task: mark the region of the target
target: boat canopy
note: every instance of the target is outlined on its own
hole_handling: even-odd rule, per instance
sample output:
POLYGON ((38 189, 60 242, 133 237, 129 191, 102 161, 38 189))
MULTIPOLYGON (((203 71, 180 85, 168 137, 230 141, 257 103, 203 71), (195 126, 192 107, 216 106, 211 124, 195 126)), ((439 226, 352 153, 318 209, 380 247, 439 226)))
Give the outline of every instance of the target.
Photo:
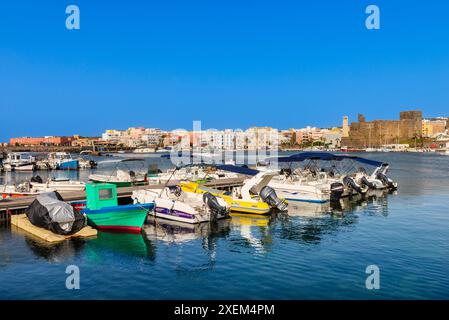
POLYGON ((139 161, 141 162, 146 160, 143 158, 124 158, 124 159, 106 160, 98 162, 99 166, 100 164, 115 163, 130 162, 139 161))
POLYGON ((218 169, 231 172, 247 175, 251 175, 253 176, 259 173, 259 171, 257 170, 242 166, 237 166, 226 164, 222 165, 216 165, 215 167, 218 169))
POLYGON ((249 168, 245 166, 238 166, 227 164, 213 164, 202 162, 200 163, 189 164, 178 166, 176 168, 177 170, 188 167, 211 167, 220 170, 253 176, 259 173, 259 171, 254 169, 249 168))
POLYGON ((273 158, 269 160, 273 160, 277 159, 278 162, 301 162, 307 160, 312 160, 335 161, 341 161, 345 159, 349 159, 355 161, 365 164, 378 167, 381 166, 386 165, 386 163, 379 161, 364 158, 356 156, 348 155, 338 155, 330 153, 324 152, 302 152, 285 157, 273 158))

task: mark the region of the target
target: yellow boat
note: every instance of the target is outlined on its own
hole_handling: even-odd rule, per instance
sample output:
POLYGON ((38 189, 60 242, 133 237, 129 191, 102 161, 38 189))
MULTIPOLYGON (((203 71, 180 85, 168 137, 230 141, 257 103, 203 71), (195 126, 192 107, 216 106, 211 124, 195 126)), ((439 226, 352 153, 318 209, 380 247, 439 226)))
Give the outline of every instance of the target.
POLYGON ((278 199, 274 191, 270 188, 266 186, 276 173, 264 172, 260 172, 250 179, 247 180, 241 188, 234 188, 232 194, 227 193, 224 191, 206 187, 195 182, 181 182, 181 187, 184 192, 200 193, 200 194, 208 192, 225 200, 230 205, 230 211, 253 214, 268 214, 272 208, 277 208, 281 210, 285 210, 287 205, 285 200, 278 199))
POLYGON ((208 192, 225 200, 229 205, 231 211, 247 213, 256 214, 266 214, 270 212, 271 208, 267 203, 255 197, 249 200, 237 199, 221 190, 206 187, 195 182, 181 182, 180 184, 183 191, 202 194, 208 192))

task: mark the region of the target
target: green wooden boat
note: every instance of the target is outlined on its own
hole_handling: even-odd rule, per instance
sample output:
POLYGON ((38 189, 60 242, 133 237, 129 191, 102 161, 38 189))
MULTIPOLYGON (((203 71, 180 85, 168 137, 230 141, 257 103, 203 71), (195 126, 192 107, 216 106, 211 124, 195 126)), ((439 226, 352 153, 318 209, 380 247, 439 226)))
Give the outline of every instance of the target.
POLYGON ((100 184, 86 184, 86 194, 87 198, 86 207, 82 212, 86 215, 90 224, 101 230, 114 230, 130 232, 140 232, 148 214, 154 207, 154 203, 123 205, 118 205, 116 187, 117 189, 117 185, 104 183, 100 184))

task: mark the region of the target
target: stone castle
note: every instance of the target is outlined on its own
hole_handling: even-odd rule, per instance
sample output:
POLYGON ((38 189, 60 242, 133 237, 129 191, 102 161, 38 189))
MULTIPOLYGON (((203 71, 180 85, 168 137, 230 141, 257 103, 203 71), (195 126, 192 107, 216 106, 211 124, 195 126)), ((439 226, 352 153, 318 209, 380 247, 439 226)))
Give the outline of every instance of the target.
MULTIPOLYGON (((358 122, 353 122, 349 127, 348 133, 346 137, 343 134, 341 145, 356 148, 365 148, 370 147, 377 148, 384 145, 401 143, 401 141, 422 137, 422 111, 404 111, 400 113, 400 120, 382 120, 366 121, 364 115, 360 114, 358 116, 358 122)), ((347 123, 347 118, 344 119, 343 128, 347 123)))

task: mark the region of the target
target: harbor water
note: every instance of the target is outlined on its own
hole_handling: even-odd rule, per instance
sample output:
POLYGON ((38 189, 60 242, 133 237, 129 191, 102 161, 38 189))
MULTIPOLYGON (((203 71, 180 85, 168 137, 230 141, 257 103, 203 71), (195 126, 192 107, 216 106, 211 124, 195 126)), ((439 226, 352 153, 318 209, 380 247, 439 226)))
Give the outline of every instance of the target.
MULTIPOLYGON (((401 153, 366 153, 364 157, 389 162, 391 166, 389 175, 399 183, 399 190, 390 194, 374 194, 367 198, 342 202, 340 207, 310 204, 289 205, 288 213, 274 213, 270 216, 235 215, 230 219, 216 223, 186 226, 166 221, 149 219, 142 234, 101 233, 94 239, 72 240, 54 245, 46 244, 4 223, 0 228, 0 299, 449 299, 449 157, 436 154, 401 153), (366 287, 366 268, 371 265, 378 266, 380 274, 380 288, 371 290, 366 287), (66 289, 67 266, 78 266, 80 273, 80 290, 66 289)), ((42 177, 53 176, 87 180, 90 170, 75 172, 38 172, 42 177)), ((30 173, 3 174, 0 183, 16 181, 29 177, 30 173)), ((159 155, 146 156, 146 164, 157 162, 160 168, 165 169, 171 165, 161 160, 159 155)))

